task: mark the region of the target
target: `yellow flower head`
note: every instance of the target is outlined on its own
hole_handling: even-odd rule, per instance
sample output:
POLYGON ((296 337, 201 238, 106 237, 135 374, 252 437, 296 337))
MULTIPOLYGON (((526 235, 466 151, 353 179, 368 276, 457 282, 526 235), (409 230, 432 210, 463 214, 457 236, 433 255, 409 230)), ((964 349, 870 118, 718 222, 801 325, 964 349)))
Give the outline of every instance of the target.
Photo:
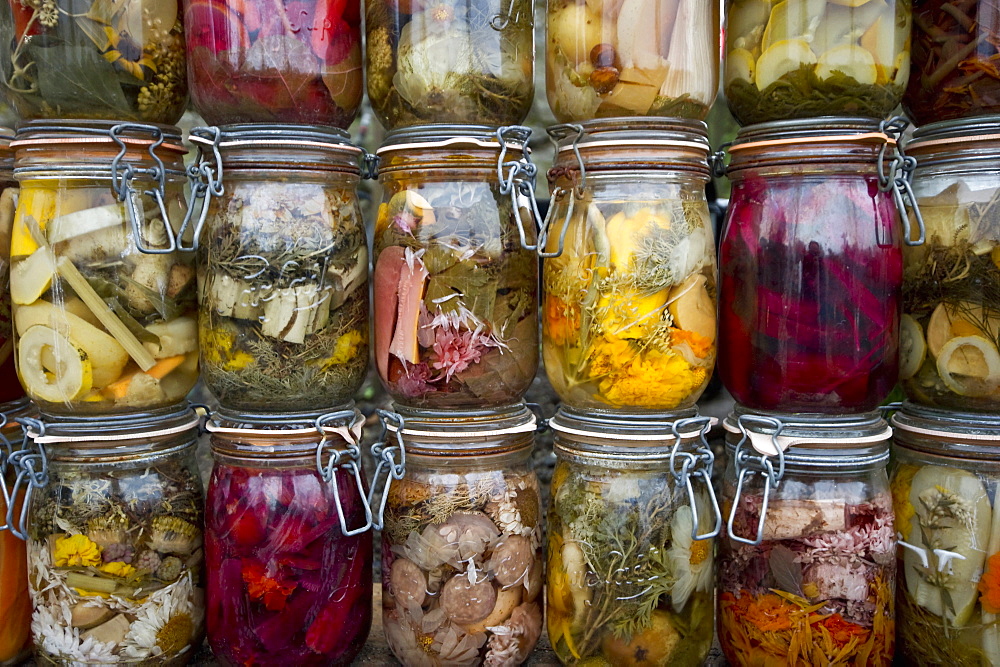
POLYGON ((669 409, 681 404, 703 385, 707 378, 707 369, 700 367, 693 367, 679 355, 672 354, 666 355, 656 350, 650 350, 617 373, 606 378, 600 382, 599 389, 605 401, 614 406, 652 406, 669 409))
POLYGON ((101 561, 101 551, 99 546, 84 535, 75 535, 67 537, 57 538, 54 548, 53 557, 55 567, 72 566, 98 566, 101 561))
POLYGON ((578 344, 581 323, 580 318, 580 307, 576 304, 568 304, 557 297, 548 294, 544 303, 544 318, 543 322, 544 334, 554 345, 562 345, 570 343, 578 344))
POLYGON ((342 335, 338 338, 332 355, 323 364, 323 371, 332 366, 348 363, 357 357, 359 348, 366 340, 366 335, 359 330, 353 329, 342 335))
POLYGON ((127 563, 115 561, 106 564, 100 567, 101 571, 116 577, 126 578, 135 573, 136 569, 135 567, 127 563))
POLYGON ((636 354, 631 345, 628 341, 611 336, 606 336, 594 345, 589 366, 589 374, 591 378, 598 378, 623 371, 634 358, 636 354))

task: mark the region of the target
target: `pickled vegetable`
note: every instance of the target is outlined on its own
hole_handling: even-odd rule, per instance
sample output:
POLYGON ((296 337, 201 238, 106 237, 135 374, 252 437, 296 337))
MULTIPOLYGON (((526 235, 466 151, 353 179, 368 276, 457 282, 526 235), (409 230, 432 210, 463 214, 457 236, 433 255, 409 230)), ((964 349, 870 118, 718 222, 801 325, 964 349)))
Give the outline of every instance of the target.
POLYGON ((225 407, 255 411, 318 410, 348 402, 365 377, 368 359, 368 250, 354 189, 315 182, 273 180, 269 182, 230 176, 223 197, 214 198, 200 247, 199 261, 204 270, 199 320, 202 370, 206 384, 225 407))
POLYGON ((987 1, 954 3, 944 0, 925 0, 914 5, 913 22, 912 66, 903 104, 908 116, 919 125, 935 122, 1000 112, 1000 69, 996 66, 1000 56, 1000 14, 993 3, 987 1))
POLYGON ((185 0, 185 27, 193 104, 209 124, 254 123, 300 123, 330 125, 347 129, 360 107, 363 90, 359 0, 185 0))
POLYGON ((730 0, 727 4, 727 37, 724 91, 734 116, 743 124, 832 115, 862 116, 882 119, 889 114, 900 101, 909 73, 909 45, 910 3, 903 0, 866 0, 862 2, 845 2, 841 0, 783 0, 772 5, 762 0, 730 0))
POLYGON ((532 103, 533 95, 534 48, 532 3, 527 0, 469 0, 465 3, 446 0, 374 0, 366 3, 366 68, 368 95, 376 115, 388 129, 423 123, 462 123, 496 125, 516 124, 524 120, 532 103))
POLYGON ((718 59, 719 17, 716 3, 691 0, 593 0, 585 4, 562 0, 548 2, 546 56, 548 101, 556 118, 562 122, 574 122, 603 117, 634 116, 665 116, 704 119, 715 98, 718 85, 718 59))
POLYGON ((537 260, 535 254, 521 248, 509 198, 502 196, 490 182, 429 182, 410 188, 398 181, 388 181, 388 203, 382 205, 375 230, 374 309, 374 341, 376 366, 380 377, 397 402, 415 407, 465 407, 508 404, 519 400, 534 378, 538 363, 537 328, 537 260))
POLYGON ((133 0, 124 4, 86 0, 81 3, 53 0, 31 2, 9 1, 10 10, 0 27, 6 50, 6 65, 2 68, 5 92, 21 120, 44 118, 104 119, 172 124, 179 120, 187 104, 187 87, 183 31, 178 9, 178 0, 133 0))
MULTIPOLYGON (((11 293, 14 298, 15 358, 20 379, 30 397, 46 412, 94 413, 112 411, 137 411, 181 402, 197 380, 198 341, 195 315, 196 281, 191 259, 178 253, 148 254, 139 251, 123 207, 110 189, 84 186, 57 189, 47 182, 34 181, 23 184, 25 191, 16 214, 11 249, 11 293)), ((167 226, 149 206, 150 215, 138 225, 144 242, 155 247, 167 247, 167 226)))
MULTIPOLYGON (((553 478, 553 501, 548 521, 547 620, 550 641, 561 662, 569 665, 632 664, 640 654, 644 665, 699 665, 704 662, 713 639, 714 540, 692 540, 693 516, 686 493, 668 483, 663 470, 625 471, 562 461, 558 462, 553 478)), ((709 501, 701 491, 697 495, 699 533, 710 530, 709 501)))
MULTIPOLYGON (((565 249, 559 257, 546 260, 544 269, 543 350, 547 375, 564 402, 572 406, 656 409, 686 408, 694 404, 711 377, 716 353, 716 315, 715 252, 707 206, 697 199, 627 200, 599 197, 576 204, 566 233, 565 249)), ((558 224, 550 233, 549 252, 556 250, 562 231, 558 224)), ((562 221, 564 215, 558 210, 552 218, 562 221)), ((677 197, 677 190, 671 190, 666 197, 677 197)))

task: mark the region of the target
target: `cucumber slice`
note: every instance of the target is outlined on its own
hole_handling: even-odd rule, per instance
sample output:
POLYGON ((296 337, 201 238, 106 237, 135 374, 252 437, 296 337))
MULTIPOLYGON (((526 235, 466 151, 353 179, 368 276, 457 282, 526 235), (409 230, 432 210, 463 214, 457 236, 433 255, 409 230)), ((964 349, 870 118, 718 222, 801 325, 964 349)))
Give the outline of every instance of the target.
POLYGON ((50 402, 70 402, 88 393, 92 386, 92 366, 85 352, 73 344, 69 339, 50 327, 43 325, 36 325, 27 329, 20 339, 18 346, 18 370, 27 392, 35 398, 50 402))
POLYGON ((904 313, 901 318, 900 337, 900 362, 899 375, 901 380, 905 380, 914 376, 923 364, 927 351, 927 346, 921 326, 914 318, 904 313))
POLYGON ((992 512, 987 492, 980 479, 970 472, 947 466, 925 466, 914 475, 908 499, 915 509, 907 542, 925 550, 929 567, 924 567, 920 556, 911 549, 903 550, 904 573, 907 590, 916 602, 954 627, 960 627, 969 622, 975 610, 979 595, 975 581, 982 572, 990 533, 992 512), (939 572, 941 561, 933 549, 944 549, 964 556, 964 560, 954 558, 939 572))
POLYGON ((1000 385, 1000 353, 992 342, 978 335, 972 335, 953 338, 943 346, 937 359, 937 368, 940 378, 950 390, 961 396, 981 397, 991 395, 1000 385))

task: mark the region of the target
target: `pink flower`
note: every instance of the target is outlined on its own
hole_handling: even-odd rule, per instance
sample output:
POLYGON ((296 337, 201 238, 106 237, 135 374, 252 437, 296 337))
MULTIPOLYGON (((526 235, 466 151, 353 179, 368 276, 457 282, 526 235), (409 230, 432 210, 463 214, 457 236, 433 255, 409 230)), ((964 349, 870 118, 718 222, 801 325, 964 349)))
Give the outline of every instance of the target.
POLYGON ((408 211, 404 210, 393 217, 392 224, 402 233, 413 235, 413 231, 417 226, 419 221, 415 215, 408 211))
POLYGON ((431 389, 432 375, 431 370, 425 362, 413 365, 405 364, 405 373, 396 382, 396 390, 405 397, 415 397, 420 396, 426 393, 431 389))
POLYGON ((450 325, 446 325, 436 328, 433 348, 436 358, 431 364, 434 369, 444 371, 444 375, 447 381, 451 380, 452 376, 465 370, 472 364, 480 361, 484 352, 493 345, 489 337, 482 334, 480 330, 461 330, 450 325))

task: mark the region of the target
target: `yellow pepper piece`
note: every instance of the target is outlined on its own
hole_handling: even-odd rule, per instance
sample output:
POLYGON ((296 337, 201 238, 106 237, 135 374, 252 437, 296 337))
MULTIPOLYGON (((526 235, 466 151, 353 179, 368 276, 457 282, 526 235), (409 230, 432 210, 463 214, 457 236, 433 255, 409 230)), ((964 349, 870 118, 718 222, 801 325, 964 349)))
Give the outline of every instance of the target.
POLYGON ((16 212, 11 242, 11 257, 18 257, 31 255, 40 246, 35 241, 26 222, 26 218, 32 218, 43 232, 47 224, 54 216, 56 205, 56 192, 52 189, 33 187, 22 187, 19 204, 16 212))

